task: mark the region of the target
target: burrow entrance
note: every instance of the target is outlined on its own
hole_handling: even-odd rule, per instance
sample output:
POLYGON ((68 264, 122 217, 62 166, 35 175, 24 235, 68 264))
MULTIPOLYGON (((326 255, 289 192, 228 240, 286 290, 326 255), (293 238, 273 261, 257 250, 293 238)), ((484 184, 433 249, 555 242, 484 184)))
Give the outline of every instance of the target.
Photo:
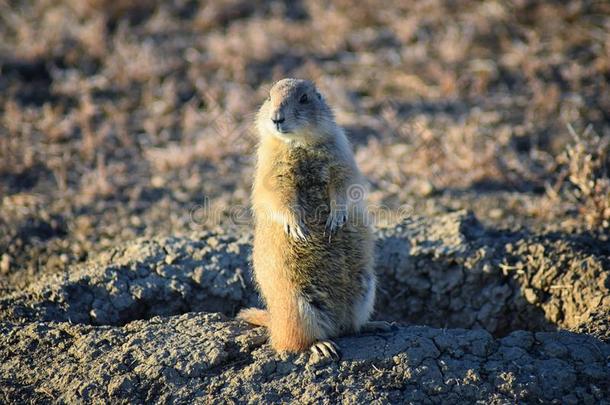
MULTIPOLYGON (((559 328, 578 329, 607 337, 610 300, 609 249, 589 236, 490 232, 482 227, 471 214, 457 213, 434 219, 412 219, 395 228, 380 231, 377 250, 377 267, 379 282, 376 318, 410 324, 417 324, 443 328, 482 328, 497 336, 502 336, 514 330, 551 330, 559 328)), ((250 240, 206 232, 191 238, 168 238, 151 241, 137 241, 125 247, 104 254, 83 266, 74 269, 67 280, 42 281, 28 292, 3 298, 0 302, 0 319, 16 322, 29 320, 66 321, 98 325, 121 325, 135 320, 194 311, 221 312, 230 317, 243 307, 261 304, 250 277, 250 240)))

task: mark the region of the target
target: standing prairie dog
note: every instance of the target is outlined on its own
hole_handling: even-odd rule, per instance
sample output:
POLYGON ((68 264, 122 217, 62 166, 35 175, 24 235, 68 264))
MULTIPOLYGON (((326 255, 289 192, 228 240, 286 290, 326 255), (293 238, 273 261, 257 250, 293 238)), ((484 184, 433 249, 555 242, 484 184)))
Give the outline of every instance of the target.
POLYGON ((266 305, 266 310, 251 308, 242 310, 237 316, 249 323, 268 327, 272 345, 277 352, 295 352, 309 349, 321 356, 338 357, 338 348, 329 338, 364 329, 384 328, 384 324, 368 322, 374 306, 377 280, 373 268, 374 238, 369 224, 364 196, 364 180, 355 162, 350 145, 342 129, 336 124, 331 110, 311 81, 284 78, 273 85, 268 98, 261 107, 256 118, 256 127, 260 137, 252 198, 255 226, 253 261, 255 278, 266 305))

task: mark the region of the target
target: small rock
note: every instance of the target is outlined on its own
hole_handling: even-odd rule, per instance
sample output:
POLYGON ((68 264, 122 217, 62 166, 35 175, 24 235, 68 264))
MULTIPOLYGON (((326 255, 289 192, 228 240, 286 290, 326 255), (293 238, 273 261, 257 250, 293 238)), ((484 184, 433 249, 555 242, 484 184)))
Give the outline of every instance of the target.
POLYGON ((218 246, 219 242, 219 240, 215 237, 209 237, 206 242, 210 247, 215 248, 218 246))
POLYGON ((165 182, 165 180, 160 176, 153 176, 151 180, 151 184, 153 187, 160 188, 164 186, 165 182))
POLYGON ((139 216, 133 215, 130 218, 130 224, 136 227, 142 226, 142 220, 139 216))
POLYGON ((503 217, 504 215, 504 210, 500 208, 493 208, 495 209, 491 209, 488 214, 491 219, 499 219, 503 217))
POLYGON ((273 373, 276 369, 276 361, 272 360, 265 362, 261 365, 261 370, 264 375, 267 376, 273 373))
POLYGON ((501 339, 502 343, 507 346, 513 347, 517 347, 528 350, 527 349, 531 348, 535 341, 534 337, 532 333, 527 331, 514 331, 505 337, 501 339))
POLYGON ((562 344, 553 340, 549 340, 544 343, 543 347, 543 351, 550 356, 561 358, 567 355, 568 351, 566 347, 562 344))
POLYGON ((434 192, 434 186, 428 181, 420 181, 422 182, 417 182, 415 185, 414 190, 417 194, 418 195, 422 197, 427 197, 433 194, 434 192))
POLYGON ((8 274, 11 264, 11 256, 5 253, 0 260, 0 273, 4 274, 8 274))
POLYGON ((124 375, 113 377, 108 386, 108 393, 112 396, 118 396, 129 394, 133 391, 134 387, 134 383, 133 379, 124 375))
POLYGON ((288 374, 295 370, 297 368, 295 364, 289 361, 284 361, 286 362, 280 362, 276 364, 276 370, 278 374, 283 375, 288 374))

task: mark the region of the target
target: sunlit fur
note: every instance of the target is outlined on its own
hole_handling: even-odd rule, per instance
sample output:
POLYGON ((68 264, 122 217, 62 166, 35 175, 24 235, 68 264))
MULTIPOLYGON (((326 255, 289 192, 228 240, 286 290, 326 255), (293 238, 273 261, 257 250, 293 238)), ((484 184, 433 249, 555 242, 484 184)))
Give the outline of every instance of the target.
POLYGON ((256 126, 261 137, 272 136, 288 143, 299 144, 307 144, 333 138, 338 129, 335 123, 333 113, 316 89, 313 83, 309 81, 292 79, 283 79, 275 84, 270 91, 269 98, 263 103, 257 115, 256 126), (284 115, 286 121, 285 132, 279 132, 275 127, 271 119, 272 114, 280 110, 284 115), (302 104, 299 100, 304 93, 307 97, 309 102, 302 104))
POLYGON ((267 310, 246 309, 238 315, 251 323, 268 327, 273 347, 278 351, 299 351, 307 349, 315 342, 358 330, 369 318, 374 306, 376 281, 373 269, 373 236, 369 225, 364 198, 353 201, 346 197, 349 187, 364 188, 364 181, 355 163, 350 145, 341 128, 336 125, 332 112, 311 82, 293 79, 285 79, 276 83, 258 113, 256 124, 260 138, 252 199, 255 222, 253 261, 255 277, 267 310), (326 225, 343 213, 347 211, 347 222, 332 235, 326 225), (301 224, 308 233, 307 240, 300 240, 285 230, 301 224), (281 110, 285 120, 280 130, 272 120, 273 114, 281 110), (307 103, 301 103, 303 94, 307 95, 307 103))

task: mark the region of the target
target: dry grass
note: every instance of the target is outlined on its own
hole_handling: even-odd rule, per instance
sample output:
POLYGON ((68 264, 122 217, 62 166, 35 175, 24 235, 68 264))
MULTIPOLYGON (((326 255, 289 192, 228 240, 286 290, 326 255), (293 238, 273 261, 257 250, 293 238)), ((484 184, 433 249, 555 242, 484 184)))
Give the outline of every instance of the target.
POLYGON ((223 0, 218 2, 69 0, 16 1, 0 0, 0 192, 12 202, 36 197, 36 208, 11 206, 0 228, 6 237, 0 240, 0 247, 14 257, 27 257, 28 239, 17 249, 15 239, 24 223, 45 214, 62 216, 67 224, 59 251, 49 245, 49 255, 65 251, 72 258, 133 234, 184 232, 199 227, 189 219, 189 210, 205 198, 221 211, 216 222, 230 227, 230 207, 247 205, 256 139, 251 130, 253 115, 271 82, 286 75, 313 78, 335 108, 338 121, 348 129, 359 163, 371 182, 372 203, 395 209, 406 204, 429 212, 457 208, 471 208, 483 217, 503 204, 506 195, 524 203, 500 209, 513 210, 504 223, 546 224, 551 220, 542 207, 550 201, 562 206, 559 223, 568 216, 589 229, 607 229, 607 180, 600 165, 607 154, 610 102, 610 7, 604 2, 573 1, 565 3, 440 1, 393 3, 309 0, 292 4, 270 1, 223 0), (567 150, 566 162, 559 157, 574 141, 565 128, 566 121, 576 128, 594 128, 567 150), (544 192, 546 184, 556 184, 565 177, 554 201, 544 192), (76 237, 83 222, 89 223, 85 239, 76 237))
POLYGON ((560 181, 554 190, 560 189, 560 193, 551 194, 562 198, 566 198, 576 206, 580 215, 590 229, 610 228, 610 135, 601 137, 594 133, 592 126, 588 126, 582 133, 578 133, 568 124, 569 131, 573 138, 573 144, 567 146, 565 153, 558 157, 558 161, 563 167, 560 177, 560 181))

